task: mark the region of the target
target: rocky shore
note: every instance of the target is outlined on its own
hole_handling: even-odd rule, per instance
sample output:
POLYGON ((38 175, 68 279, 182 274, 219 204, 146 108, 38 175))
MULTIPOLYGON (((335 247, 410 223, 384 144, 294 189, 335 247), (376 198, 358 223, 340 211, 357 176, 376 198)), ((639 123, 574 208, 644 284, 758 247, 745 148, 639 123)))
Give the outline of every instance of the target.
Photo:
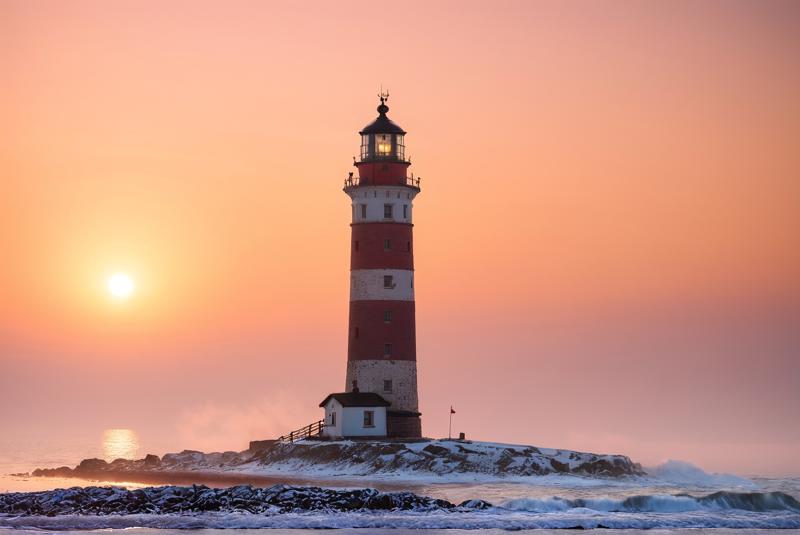
POLYGON ((137 475, 181 473, 216 473, 230 475, 294 476, 299 477, 356 477, 382 475, 415 478, 474 474, 497 478, 534 476, 556 474, 598 477, 622 477, 645 475, 640 465, 621 455, 608 455, 471 441, 427 440, 411 442, 363 441, 320 441, 307 440, 293 443, 266 441, 252 444, 250 449, 239 452, 207 453, 188 450, 159 457, 152 454, 138 460, 119 459, 109 462, 99 459, 86 459, 74 468, 34 469, 31 476, 70 477, 97 479, 120 474, 135 482, 137 475))
MULTIPOLYGON (((276 514, 304 511, 316 511, 335 512, 389 510, 400 511, 423 511, 445 509, 453 509, 457 506, 445 500, 422 497, 409 492, 383 493, 374 489, 334 490, 315 487, 297 487, 278 485, 267 488, 257 488, 247 485, 218 489, 195 485, 189 487, 165 486, 130 490, 118 487, 77 487, 38 492, 0 493, 0 514, 27 516, 81 515, 177 514, 214 512, 223 513, 276 514)), ((478 509, 489 507, 485 502, 472 500, 461 504, 462 508, 478 509)))

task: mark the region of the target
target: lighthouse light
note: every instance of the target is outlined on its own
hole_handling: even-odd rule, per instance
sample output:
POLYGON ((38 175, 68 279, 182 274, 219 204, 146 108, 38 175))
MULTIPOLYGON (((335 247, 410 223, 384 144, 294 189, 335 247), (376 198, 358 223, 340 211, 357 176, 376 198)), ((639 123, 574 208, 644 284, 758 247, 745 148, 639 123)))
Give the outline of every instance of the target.
POLYGON ((380 156, 387 156, 391 154, 391 135, 381 134, 378 138, 376 145, 377 153, 380 156))

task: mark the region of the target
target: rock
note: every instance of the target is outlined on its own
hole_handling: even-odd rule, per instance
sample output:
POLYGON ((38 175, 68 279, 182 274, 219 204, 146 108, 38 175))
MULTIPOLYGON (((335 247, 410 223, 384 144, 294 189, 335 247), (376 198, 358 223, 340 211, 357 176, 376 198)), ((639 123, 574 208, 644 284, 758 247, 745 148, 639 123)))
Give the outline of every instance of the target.
POLYGON ((108 464, 105 460, 94 458, 89 459, 85 459, 76 467, 75 471, 89 472, 100 471, 104 470, 108 468, 108 464))
POLYGON ((462 501, 458 506, 458 508, 463 508, 477 510, 482 510, 492 508, 493 506, 492 504, 483 500, 477 499, 462 501))
POLYGON ((161 465, 161 459, 157 455, 151 454, 147 454, 144 460, 144 465, 149 468, 152 468, 161 465))

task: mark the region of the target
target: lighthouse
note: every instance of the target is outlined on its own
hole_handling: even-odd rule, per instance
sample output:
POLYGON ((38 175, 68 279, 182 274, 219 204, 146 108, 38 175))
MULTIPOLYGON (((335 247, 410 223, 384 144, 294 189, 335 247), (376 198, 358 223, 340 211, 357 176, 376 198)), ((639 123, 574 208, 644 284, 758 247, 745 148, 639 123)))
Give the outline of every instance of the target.
POLYGON ((405 131, 388 117, 387 93, 381 93, 377 118, 360 131, 360 157, 353 162, 358 171, 345 180, 344 191, 351 199, 350 288, 348 345, 345 392, 328 396, 320 405, 326 409, 325 434, 332 436, 381 436, 411 438, 422 436, 417 387, 413 245, 413 201, 420 192, 420 180, 408 175, 409 162, 405 152, 405 131))

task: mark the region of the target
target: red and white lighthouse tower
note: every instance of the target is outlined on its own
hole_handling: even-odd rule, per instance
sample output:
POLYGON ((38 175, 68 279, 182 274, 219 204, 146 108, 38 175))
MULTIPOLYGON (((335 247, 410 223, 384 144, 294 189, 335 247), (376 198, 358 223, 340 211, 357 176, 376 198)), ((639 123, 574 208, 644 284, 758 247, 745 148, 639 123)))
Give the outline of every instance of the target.
POLYGON ((344 190, 352 200, 351 271, 348 352, 346 391, 375 392, 389 402, 386 419, 387 437, 421 437, 421 422, 418 407, 415 325, 413 242, 413 200, 420 191, 419 180, 406 175, 410 162, 405 158, 404 130, 388 118, 387 94, 381 93, 377 118, 360 132, 361 140, 360 159, 354 163, 359 176, 346 179, 344 190))

